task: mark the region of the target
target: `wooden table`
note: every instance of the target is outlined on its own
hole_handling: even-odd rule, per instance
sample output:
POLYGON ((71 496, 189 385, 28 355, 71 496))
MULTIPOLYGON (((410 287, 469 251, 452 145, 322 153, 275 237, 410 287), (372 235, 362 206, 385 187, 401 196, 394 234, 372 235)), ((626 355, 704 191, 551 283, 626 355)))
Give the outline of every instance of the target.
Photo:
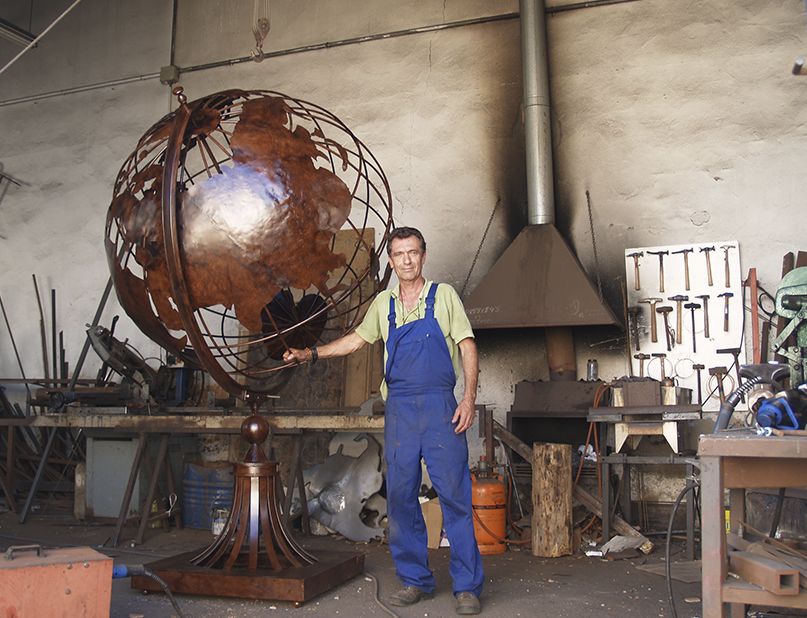
POLYGON ((742 535, 741 522, 745 520, 745 489, 807 487, 807 437, 761 437, 749 431, 741 433, 730 432, 700 436, 698 453, 701 466, 702 548, 702 584, 703 618, 726 617, 726 605, 730 604, 731 616, 745 616, 745 604, 807 608, 807 592, 793 596, 776 595, 737 579, 727 580, 727 564, 724 489, 729 489, 730 507, 730 528, 733 533, 742 535))

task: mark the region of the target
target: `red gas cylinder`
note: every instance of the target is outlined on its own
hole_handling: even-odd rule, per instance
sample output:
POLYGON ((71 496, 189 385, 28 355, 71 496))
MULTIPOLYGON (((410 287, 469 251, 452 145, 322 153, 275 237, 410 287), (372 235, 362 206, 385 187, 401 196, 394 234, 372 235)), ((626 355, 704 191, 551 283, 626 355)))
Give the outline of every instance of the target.
POLYGON ((501 476, 483 475, 477 472, 472 474, 472 504, 475 534, 480 553, 484 555, 491 555, 505 553, 506 545, 504 541, 506 533, 506 491, 504 482, 501 476))

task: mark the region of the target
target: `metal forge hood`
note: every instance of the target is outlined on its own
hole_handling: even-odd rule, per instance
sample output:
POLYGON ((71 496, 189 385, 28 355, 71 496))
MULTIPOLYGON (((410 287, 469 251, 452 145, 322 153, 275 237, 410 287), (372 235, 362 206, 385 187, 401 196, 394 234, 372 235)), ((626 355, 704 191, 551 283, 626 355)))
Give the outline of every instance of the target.
POLYGON ((598 325, 611 325, 619 323, 611 310, 602 300, 574 254, 553 224, 541 224, 526 226, 493 266, 464 303, 473 329, 598 325))

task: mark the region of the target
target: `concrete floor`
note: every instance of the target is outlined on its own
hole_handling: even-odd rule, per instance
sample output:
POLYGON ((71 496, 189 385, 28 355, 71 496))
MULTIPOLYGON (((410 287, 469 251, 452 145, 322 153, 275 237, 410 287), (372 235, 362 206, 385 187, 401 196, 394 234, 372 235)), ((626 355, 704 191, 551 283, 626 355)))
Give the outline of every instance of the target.
MULTIPOLYGON (((663 550, 657 549, 650 557, 610 562, 580 554, 560 559, 539 559, 524 551, 510 551, 502 555, 484 557, 487 579, 483 600, 483 615, 509 617, 545 616, 577 618, 612 616, 660 617, 669 615, 665 578, 636 570, 640 564, 661 562, 663 550)), ((280 615, 368 618, 389 615, 374 602, 374 583, 368 574, 377 577, 382 600, 399 587, 387 546, 378 544, 355 544, 333 538, 316 537, 303 540, 303 545, 312 549, 348 549, 366 552, 366 575, 359 576, 298 608, 289 603, 201 597, 178 596, 177 601, 187 617, 241 618, 280 615)), ((75 545, 91 546, 115 558, 116 563, 140 564, 205 546, 213 539, 209 532, 198 530, 148 530, 145 543, 135 548, 127 544, 118 549, 100 547, 112 534, 113 526, 104 524, 83 524, 63 514, 32 514, 25 525, 20 525, 16 515, 5 513, 0 516, 0 549, 10 545, 36 542, 49 547, 75 545)), ((111 616, 126 618, 160 618, 174 615, 171 605, 162 594, 143 594, 130 588, 129 579, 113 581, 111 616)), ((431 551, 430 561, 437 577, 438 589, 434 599, 406 608, 392 608, 400 618, 454 616, 448 565, 449 549, 431 551)), ((678 616, 689 618, 700 615, 700 593, 700 585, 674 581, 678 616)), ((123 538, 133 538, 135 530, 127 527, 123 538)))

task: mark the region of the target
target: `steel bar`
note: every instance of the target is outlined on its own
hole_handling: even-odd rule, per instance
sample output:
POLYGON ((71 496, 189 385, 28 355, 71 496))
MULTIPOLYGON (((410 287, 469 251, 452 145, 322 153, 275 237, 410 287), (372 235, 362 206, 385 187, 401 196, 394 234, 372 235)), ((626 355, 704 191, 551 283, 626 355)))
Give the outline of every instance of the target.
POLYGON ((49 431, 48 437, 31 486, 24 506, 19 519, 20 523, 25 523, 43 475, 48 462, 48 458, 51 452, 58 429, 54 428, 49 431))
MULTIPOLYGON (((2 296, 0 296, 0 309, 2 312, 12 346, 21 374, 23 380, 26 380, 25 372, 20 357, 6 311, 2 300, 2 296)), ((25 382, 25 386, 27 393, 27 400, 30 401, 31 397, 30 389, 27 382, 25 382)))
POLYGON ((32 274, 33 283, 37 302, 40 319, 39 325, 40 327, 40 339, 42 354, 42 358, 45 378, 49 379, 49 368, 47 348, 47 338, 45 328, 45 318, 37 282, 36 275, 32 274))
POLYGON ((158 453, 154 461, 152 473, 150 479, 146 498, 141 510, 141 515, 139 527, 134 542, 139 545, 143 542, 146 526, 149 520, 151 507, 159 478, 163 465, 168 464, 167 460, 168 444, 170 434, 166 433, 161 435, 158 449, 158 453))
POLYGON ((783 563, 749 552, 740 552, 729 553, 729 565, 730 571, 738 575, 747 582, 757 585, 773 594, 782 595, 797 595, 799 591, 799 571, 783 563))
POLYGON ((686 554, 687 560, 695 560, 695 509, 694 472, 694 467, 691 463, 687 463, 685 470, 686 470, 687 487, 689 490, 686 500, 686 554))
MULTIPOLYGON (((89 335, 87 335, 80 354, 73 371, 73 375, 68 388, 68 392, 74 392, 78 379, 91 344, 89 335)), ((109 277, 91 325, 91 327, 97 326, 99 322, 109 296, 113 286, 113 279, 109 277)), ((119 254, 118 258, 119 260, 126 251, 122 248, 119 254)))
POLYGON ((59 376, 58 367, 57 340, 56 315, 56 290, 52 288, 51 291, 51 362, 51 374, 55 380, 59 376))
POLYGON ((139 473, 142 460, 146 449, 147 437, 147 433, 140 433, 138 440, 138 446, 133 460, 127 485, 122 498, 119 514, 113 534, 111 538, 111 547, 117 547, 120 541, 121 533, 126 521, 133 492, 139 473))
POLYGON ((8 427, 6 445, 6 467, 3 490, 6 495, 7 504, 10 510, 15 513, 17 512, 17 507, 13 496, 14 480, 15 451, 14 440, 16 427, 8 427))

